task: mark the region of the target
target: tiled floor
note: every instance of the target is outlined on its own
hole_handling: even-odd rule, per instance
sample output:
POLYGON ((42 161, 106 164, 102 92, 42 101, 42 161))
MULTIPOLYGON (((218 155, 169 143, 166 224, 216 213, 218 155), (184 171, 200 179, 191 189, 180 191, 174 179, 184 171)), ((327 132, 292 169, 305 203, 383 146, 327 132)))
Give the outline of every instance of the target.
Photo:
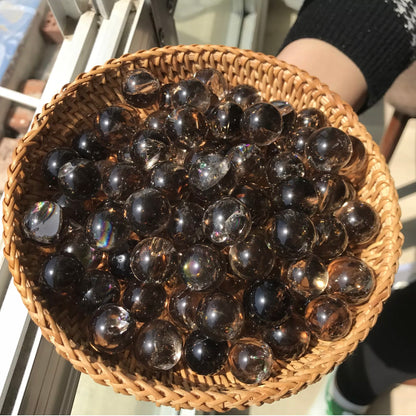
MULTIPOLYGON (((390 167, 400 198, 405 239, 400 272, 409 275, 408 269, 414 273, 414 268, 410 268, 416 261, 416 184, 416 120, 412 120, 408 125, 401 141, 390 163, 390 167)), ((169 408, 158 408, 149 403, 138 402, 130 396, 116 395, 111 389, 97 385, 89 377, 82 375, 72 414, 172 414, 169 408)), ((278 414, 282 415, 323 414, 323 394, 328 375, 320 381, 294 396, 269 405, 249 409, 249 414, 278 414)), ((268 18, 262 52, 274 55, 296 14, 280 0, 270 0, 268 18)), ((369 414, 416 415, 416 386, 401 385, 377 400, 370 409, 369 414)), ((217 31, 209 30, 207 23, 202 31, 194 30, 185 24, 192 19, 198 20, 198 7, 208 2, 191 2, 192 8, 182 15, 183 26, 178 25, 179 40, 185 43, 224 43, 217 31)), ((391 114, 392 109, 381 102, 360 117, 360 121, 366 126, 375 141, 379 142, 386 123, 391 114)), ((220 2, 216 1, 211 3, 206 22, 221 22, 216 14, 220 9, 220 2)), ((178 0, 178 6, 185 4, 187 0, 178 0)))

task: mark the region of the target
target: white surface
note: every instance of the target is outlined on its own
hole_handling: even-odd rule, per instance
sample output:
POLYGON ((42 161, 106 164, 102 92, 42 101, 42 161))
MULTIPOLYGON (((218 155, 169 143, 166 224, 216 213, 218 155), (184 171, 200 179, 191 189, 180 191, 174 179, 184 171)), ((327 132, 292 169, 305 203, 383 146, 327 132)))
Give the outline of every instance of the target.
POLYGON ((92 11, 86 11, 80 18, 73 36, 65 38, 56 60, 53 70, 46 85, 41 98, 42 102, 46 103, 50 101, 54 94, 58 93, 61 87, 74 79, 74 77, 85 70, 87 59, 95 38, 98 28, 97 15, 92 11))
POLYGON ((40 105, 39 99, 33 97, 4 87, 0 86, 0 97, 2 97, 12 101, 16 103, 28 106, 32 108, 36 108, 40 105))
POLYGON ((101 25, 92 50, 88 59, 86 66, 87 71, 96 65, 101 65, 111 58, 115 56, 122 35, 125 28, 125 24, 131 9, 132 9, 132 0, 119 0, 114 5, 109 19, 104 19, 101 25))

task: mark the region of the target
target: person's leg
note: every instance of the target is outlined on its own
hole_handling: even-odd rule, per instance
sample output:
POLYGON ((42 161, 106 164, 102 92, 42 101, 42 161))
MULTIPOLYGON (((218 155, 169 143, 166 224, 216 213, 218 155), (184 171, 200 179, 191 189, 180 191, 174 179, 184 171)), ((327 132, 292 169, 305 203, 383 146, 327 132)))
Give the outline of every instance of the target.
POLYGON ((355 410, 359 410, 361 406, 370 405, 379 395, 388 391, 396 385, 410 379, 416 378, 416 281, 404 288, 394 291, 385 306, 375 326, 370 332, 365 341, 361 343, 350 357, 337 368, 334 379, 334 385, 331 389, 336 401, 340 401, 344 398, 349 402, 358 406, 355 410), (335 397, 341 393, 341 400, 335 397))

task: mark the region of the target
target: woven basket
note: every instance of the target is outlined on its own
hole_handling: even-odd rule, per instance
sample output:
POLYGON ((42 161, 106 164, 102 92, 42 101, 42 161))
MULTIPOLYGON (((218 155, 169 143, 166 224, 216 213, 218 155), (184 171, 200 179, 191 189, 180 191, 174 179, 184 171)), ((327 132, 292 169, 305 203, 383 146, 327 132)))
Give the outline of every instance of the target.
POLYGON ((63 87, 35 118, 31 129, 16 148, 4 192, 4 250, 15 285, 34 322, 40 327, 44 337, 56 347, 57 352, 70 362, 76 369, 89 375, 98 383, 112 386, 116 392, 135 396, 139 400, 145 400, 176 408, 193 408, 208 412, 216 411, 221 412, 269 403, 296 393, 318 380, 346 358, 366 336, 375 323, 385 301, 389 297, 400 254, 402 239, 398 197, 387 166, 376 145, 351 108, 317 79, 298 69, 270 56, 230 47, 207 45, 194 45, 151 49, 108 61, 105 65, 94 67, 90 72, 79 75, 75 81, 63 87), (237 381, 228 370, 224 375, 200 376, 180 366, 173 371, 153 375, 142 369, 131 354, 127 353, 119 359, 105 359, 81 342, 79 336, 81 324, 76 316, 71 316, 62 309, 48 310, 36 295, 39 269, 43 259, 35 245, 24 239, 19 225, 24 212, 32 202, 45 199, 48 192, 42 180, 39 167, 45 154, 55 147, 65 145, 67 138, 89 123, 85 116, 113 103, 124 101, 120 91, 122 77, 131 70, 139 67, 149 68, 162 82, 175 81, 188 77, 200 68, 214 67, 224 74, 230 85, 249 84, 261 90, 264 100, 280 99, 288 101, 298 110, 305 107, 317 107, 326 114, 331 124, 362 140, 369 155, 368 171, 358 197, 374 206, 380 217, 382 226, 377 240, 358 254, 374 269, 377 279, 375 291, 365 305, 355 308, 355 318, 352 330, 346 338, 332 343, 320 341, 302 358, 284 363, 283 368, 260 386, 245 385, 237 381))

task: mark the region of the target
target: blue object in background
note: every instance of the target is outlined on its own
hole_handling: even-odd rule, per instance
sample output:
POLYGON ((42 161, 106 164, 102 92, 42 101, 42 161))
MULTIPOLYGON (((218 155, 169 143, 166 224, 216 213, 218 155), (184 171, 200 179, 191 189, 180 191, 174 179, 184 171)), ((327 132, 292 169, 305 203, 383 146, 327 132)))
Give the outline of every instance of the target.
POLYGON ((26 33, 30 27, 32 21, 41 2, 41 0, 0 0, 0 81, 1 81, 10 63, 15 55, 18 48, 24 38, 26 33))

